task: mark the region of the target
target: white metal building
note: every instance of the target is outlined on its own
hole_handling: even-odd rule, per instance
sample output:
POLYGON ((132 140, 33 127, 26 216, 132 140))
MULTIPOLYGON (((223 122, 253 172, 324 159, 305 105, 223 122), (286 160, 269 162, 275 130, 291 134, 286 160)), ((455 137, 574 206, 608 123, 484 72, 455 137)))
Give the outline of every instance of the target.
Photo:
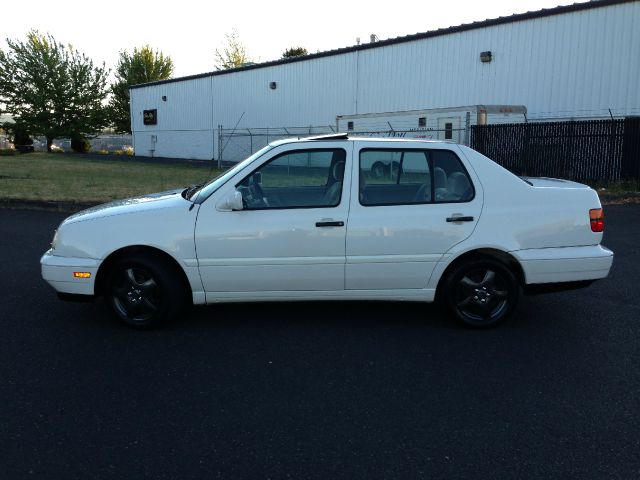
POLYGON ((136 155, 205 159, 218 159, 218 129, 321 125, 335 125, 337 116, 486 104, 526 106, 529 120, 557 118, 561 119, 640 115, 640 0, 599 0, 510 16, 295 58, 135 86, 131 90, 132 128, 136 155))

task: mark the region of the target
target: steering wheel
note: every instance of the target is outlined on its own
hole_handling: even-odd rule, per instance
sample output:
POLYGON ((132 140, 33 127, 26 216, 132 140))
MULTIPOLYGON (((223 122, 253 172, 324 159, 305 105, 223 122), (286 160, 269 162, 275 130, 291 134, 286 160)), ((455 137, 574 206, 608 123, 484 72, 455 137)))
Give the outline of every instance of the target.
POLYGON ((265 198, 264 192, 260 184, 253 178, 250 184, 249 189, 253 200, 251 203, 254 208, 258 208, 268 206, 268 203, 265 198))

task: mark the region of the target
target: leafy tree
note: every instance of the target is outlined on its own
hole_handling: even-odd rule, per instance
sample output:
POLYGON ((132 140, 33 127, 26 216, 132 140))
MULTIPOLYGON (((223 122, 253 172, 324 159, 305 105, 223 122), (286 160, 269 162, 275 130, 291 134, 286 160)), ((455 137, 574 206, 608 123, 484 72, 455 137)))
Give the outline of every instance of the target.
POLYGON ((282 58, 286 59, 287 58, 291 58, 295 57, 308 55, 308 52, 306 48, 302 47, 292 47, 287 49, 286 49, 284 53, 282 54, 282 58))
POLYGON ((244 46, 238 38, 237 30, 233 30, 231 34, 226 34, 226 44, 221 53, 217 48, 215 52, 215 68, 218 70, 222 70, 236 68, 240 67, 249 62, 250 60, 244 46))
POLYGON ((165 80, 171 77, 173 72, 173 63, 170 57, 146 45, 139 49, 135 48, 131 54, 126 51, 121 51, 115 71, 116 82, 111 87, 111 97, 109 105, 111 121, 116 131, 123 133, 131 133, 130 104, 129 87, 138 84, 156 81, 165 80))
POLYGON ((46 137, 49 152, 54 138, 82 135, 89 136, 98 133, 107 123, 107 116, 103 104, 107 95, 106 85, 108 73, 104 66, 96 68, 90 59, 72 47, 60 44, 50 35, 42 35, 33 29, 27 35, 26 42, 7 39, 8 51, 0 51, 0 104, 4 104, 4 109, 32 135, 42 135, 46 137))

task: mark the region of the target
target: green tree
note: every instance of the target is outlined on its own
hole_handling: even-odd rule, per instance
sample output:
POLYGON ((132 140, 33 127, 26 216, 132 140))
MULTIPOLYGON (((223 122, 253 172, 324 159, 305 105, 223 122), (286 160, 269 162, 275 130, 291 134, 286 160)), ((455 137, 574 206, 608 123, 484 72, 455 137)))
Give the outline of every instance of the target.
POLYGON ((250 62, 250 59, 243 44, 241 42, 238 37, 237 31, 233 30, 230 34, 226 34, 226 44, 221 53, 217 48, 215 52, 215 68, 218 70, 222 70, 236 68, 243 66, 245 64, 250 62))
POLYGON ((107 95, 107 80, 108 72, 104 66, 96 68, 91 60, 71 46, 65 46, 59 43, 50 35, 42 35, 33 29, 27 35, 26 42, 7 39, 8 51, 0 51, 0 104, 4 104, 4 109, 32 135, 42 135, 46 137, 49 152, 54 138, 69 137, 74 135, 89 136, 98 133, 107 123, 107 113, 103 104, 107 95))
POLYGON ((115 71, 116 82, 111 86, 110 111, 111 122, 117 132, 126 133, 131 133, 130 102, 129 87, 138 84, 169 79, 173 73, 173 63, 170 57, 157 50, 153 50, 150 46, 146 45, 139 49, 135 48, 131 54, 126 51, 121 51, 115 71))
POLYGON ((296 57, 308 55, 308 52, 306 48, 302 47, 292 47, 287 49, 286 49, 282 56, 283 59, 296 57))

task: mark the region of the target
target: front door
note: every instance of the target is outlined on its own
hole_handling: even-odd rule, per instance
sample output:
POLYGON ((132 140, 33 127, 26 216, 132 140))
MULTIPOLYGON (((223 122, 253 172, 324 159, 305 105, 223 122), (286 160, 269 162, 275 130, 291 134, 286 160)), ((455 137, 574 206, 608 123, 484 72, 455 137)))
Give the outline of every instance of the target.
POLYGON ((350 164, 352 147, 350 142, 343 142, 338 148, 335 142, 319 142, 313 142, 313 150, 291 150, 292 146, 278 147, 255 169, 228 182, 218 194, 204 202, 199 212, 195 235, 199 267, 208 301, 213 301, 216 292, 263 292, 266 298, 268 292, 323 291, 344 290, 345 242, 350 189, 351 169, 344 166, 350 164), (217 210, 215 198, 236 187, 243 196, 244 210, 224 212, 217 210))

